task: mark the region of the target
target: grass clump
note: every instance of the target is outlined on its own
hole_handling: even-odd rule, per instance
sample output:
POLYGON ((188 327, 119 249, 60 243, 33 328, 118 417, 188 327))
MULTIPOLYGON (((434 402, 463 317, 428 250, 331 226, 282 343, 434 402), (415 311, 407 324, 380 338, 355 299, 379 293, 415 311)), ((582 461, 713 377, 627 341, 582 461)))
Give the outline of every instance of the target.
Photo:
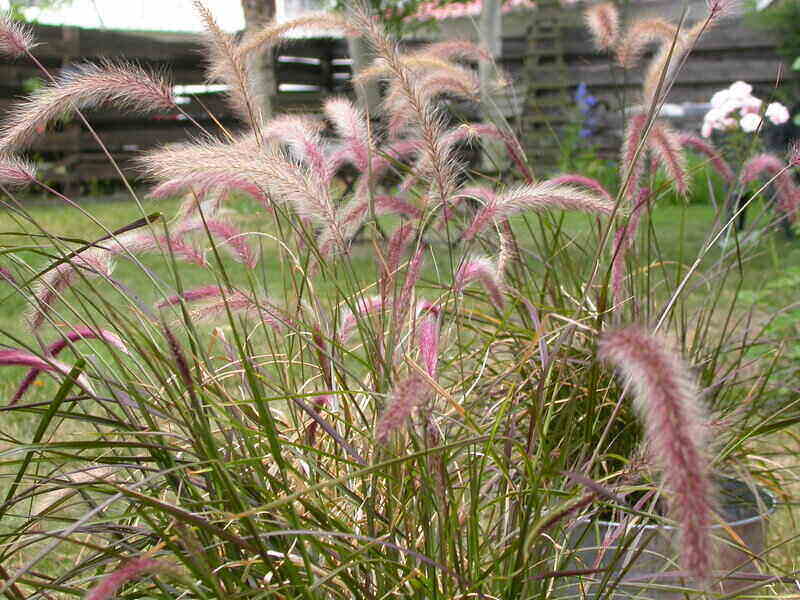
MULTIPOLYGON (((576 172, 538 181, 511 131, 491 124, 447 124, 438 101, 443 95, 479 96, 469 62, 486 57, 467 43, 441 43, 403 55, 370 15, 356 10, 346 20, 314 16, 367 39, 376 62, 359 77, 386 80, 386 100, 376 116, 343 97, 326 101, 321 115, 262 117, 249 84, 249 54, 306 21, 265 30, 239 42, 222 34, 198 1, 210 30, 210 73, 230 85, 231 101, 248 127, 241 132, 199 130, 197 140, 152 151, 140 160, 164 209, 150 214, 133 191, 139 211, 112 225, 44 184, 11 153, 57 111, 85 109, 101 103, 169 103, 168 86, 122 64, 86 66, 19 106, 1 138, 6 182, 44 187, 97 228, 59 233, 9 192, 3 202, 21 232, 2 248, 3 301, 25 306, 25 321, 2 326, 0 361, 22 380, 21 366, 52 374, 52 382, 30 389, 4 384, 10 401, 2 413, 31 427, 3 434, 0 444, 0 591, 13 598, 136 595, 158 598, 384 598, 533 598, 563 594, 580 578, 613 593, 625 572, 599 563, 567 567, 579 554, 570 536, 577 519, 642 519, 681 523, 676 556, 664 558, 679 574, 667 587, 714 592, 729 576, 707 549, 734 543, 715 529, 715 473, 747 472, 750 481, 779 488, 785 475, 747 460, 753 439, 798 422, 796 400, 770 405, 772 393, 796 368, 759 333, 759 317, 735 303, 751 257, 740 242, 725 201, 702 208, 709 221, 702 230, 684 222, 689 209, 671 206, 679 232, 666 247, 655 204, 690 186, 683 146, 698 144, 654 118, 680 61, 723 10, 713 3, 705 20, 688 28, 646 20, 623 30, 607 5, 590 24, 615 23, 613 31, 594 32, 632 67, 648 42, 660 42, 642 90, 646 111, 630 117, 615 191, 576 172), (502 142, 514 165, 516 181, 505 186, 467 168, 459 145, 489 137, 502 142), (627 400, 628 388, 597 357, 618 366, 634 388, 644 429, 627 400), (349 188, 337 178, 344 172, 356 177, 349 188), (652 454, 669 449, 668 464, 652 454)), ((761 547, 739 580, 777 585, 782 574, 761 547)), ((717 168, 722 160, 707 144, 700 149, 717 168)), ((794 205, 782 200, 780 218, 793 218, 794 205)))

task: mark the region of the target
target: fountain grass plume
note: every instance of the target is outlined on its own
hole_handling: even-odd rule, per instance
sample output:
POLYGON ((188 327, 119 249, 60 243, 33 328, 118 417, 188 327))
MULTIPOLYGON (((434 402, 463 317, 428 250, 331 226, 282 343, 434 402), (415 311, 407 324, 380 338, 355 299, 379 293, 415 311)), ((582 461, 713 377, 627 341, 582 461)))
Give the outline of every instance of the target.
POLYGON ((417 306, 417 312, 419 316, 416 333, 421 362, 427 373, 432 379, 436 379, 438 360, 439 360, 440 314, 440 309, 433 304, 427 301, 420 301, 417 306))
POLYGON ((494 57, 485 49, 468 40, 454 39, 431 43, 416 52, 449 61, 457 60, 475 62, 483 61, 492 62, 494 57))
POLYGON ((205 43, 207 62, 207 81, 212 82, 220 81, 227 85, 226 93, 229 105, 238 117, 256 128, 261 120, 260 106, 261 101, 250 82, 252 75, 248 62, 237 51, 237 45, 234 37, 221 29, 213 15, 202 0, 193 0, 193 4, 204 25, 206 32, 205 43))
POLYGON ((255 298, 239 290, 222 291, 217 295, 209 293, 202 298, 193 298, 190 302, 199 302, 200 306, 193 306, 189 313, 191 318, 198 323, 212 323, 221 321, 229 315, 234 319, 255 320, 260 320, 277 332, 283 331, 288 320, 281 310, 273 302, 260 298, 255 298))
POLYGON ((396 384, 388 400, 388 405, 380 416, 375 431, 375 437, 378 442, 383 444, 387 443, 391 435, 401 430, 416 408, 425 402, 431 395, 431 388, 422 378, 419 374, 413 373, 396 384))
POLYGON ((650 43, 669 44, 676 37, 678 30, 674 24, 662 18, 644 18, 636 21, 628 27, 624 35, 619 39, 615 49, 618 63, 625 69, 635 68, 650 43))
POLYGON ((321 136, 323 125, 320 121, 306 115, 285 114, 276 116, 265 124, 260 133, 265 138, 273 138, 287 145, 293 158, 306 164, 313 172, 315 176, 325 181, 329 180, 331 175, 327 152, 321 136))
POLYGON ((619 15, 616 6, 611 2, 604 2, 602 3, 593 5, 586 9, 584 13, 584 19, 587 26, 593 37, 596 47, 602 51, 609 51, 616 45, 619 35, 619 15))
POLYGON ((463 239, 469 240, 482 231, 493 221, 497 221, 527 210, 539 211, 551 209, 574 210, 595 214, 612 215, 616 204, 587 191, 579 189, 573 186, 548 180, 528 185, 519 185, 497 196, 493 202, 485 206, 475 217, 472 223, 463 235, 463 239))
POLYGON ((115 570, 106 576, 86 595, 85 600, 112 600, 126 583, 140 579, 148 575, 161 574, 174 576, 176 571, 174 566, 166 562, 147 557, 137 557, 123 563, 115 570))
POLYGON ((157 308, 165 308, 169 306, 173 306, 179 304, 183 301, 188 303, 223 297, 223 289, 216 285, 206 285, 186 291, 180 294, 170 296, 160 301, 156 305, 157 308))
POLYGON ((238 262, 250 269, 254 269, 258 262, 259 256, 247 242, 244 237, 248 234, 239 230, 236 226, 231 223, 217 219, 207 219, 205 224, 211 236, 219 241, 224 249, 229 251, 230 255, 238 262))
POLYGON ((601 197, 607 201, 613 203, 614 199, 601 183, 595 179, 578 174, 568 173, 554 177, 549 180, 554 184, 570 184, 585 187, 597 193, 601 197))
POLYGON ((798 210, 800 206, 800 188, 795 182, 789 169, 792 164, 791 160, 787 163, 776 156, 768 153, 763 153, 749 159, 743 167, 741 176, 743 184, 748 184, 765 175, 774 178, 773 184, 778 200, 778 207, 792 222, 796 219, 798 210))
POLYGON ((623 185, 627 185, 626 190, 626 197, 632 200, 636 196, 644 169, 643 162, 644 147, 637 153, 645 134, 645 128, 648 122, 647 114, 639 113, 631 117, 626 125, 620 156, 620 176, 623 185))
MULTIPOLYGON (((450 153, 442 148, 441 140, 445 125, 444 118, 424 92, 413 72, 398 50, 397 44, 390 40, 375 19, 364 10, 357 10, 350 16, 354 27, 360 31, 377 56, 376 62, 398 87, 408 100, 410 120, 419 129, 420 153, 427 156, 427 160, 431 166, 430 191, 426 196, 430 202, 446 205, 454 193, 457 184, 456 180, 457 164, 450 153)), ((455 69, 455 65, 439 59, 430 58, 439 64, 443 63, 455 69)))
POLYGON ((341 344, 346 343, 352 336, 355 332, 362 316, 373 315, 379 313, 388 308, 389 302, 378 296, 370 297, 358 297, 355 302, 356 309, 355 312, 348 307, 344 308, 340 317, 339 324, 337 331, 337 341, 341 344))
POLYGON ((359 171, 364 172, 368 170, 369 160, 375 153, 375 148, 364 111, 356 106, 349 99, 342 97, 335 97, 327 100, 324 104, 323 109, 326 116, 330 121, 335 131, 350 151, 353 158, 353 163, 359 171))
POLYGON ((670 512, 681 525, 680 552, 682 567, 699 581, 707 581, 711 570, 713 552, 710 528, 714 518, 714 494, 707 454, 707 420, 699 400, 699 395, 689 369, 662 339, 635 325, 602 335, 598 356, 616 367, 633 390, 636 409, 644 422, 646 439, 653 457, 660 462, 666 486, 670 493, 670 512))
POLYGON ((34 286, 29 313, 29 322, 32 329, 38 329, 49 315, 55 303, 61 296, 65 292, 83 278, 89 279, 98 277, 109 276, 114 268, 111 259, 111 253, 98 248, 90 248, 51 269, 42 275, 36 282, 34 286))
POLYGON ((494 304, 501 309, 505 306, 503 276, 496 262, 487 257, 477 257, 464 262, 457 270, 453 282, 453 291, 462 294, 466 286, 475 281, 480 282, 483 286, 494 304))
POLYGON ((682 147, 687 149, 691 149, 708 157, 710 164, 723 178, 728 184, 732 184, 735 180, 736 176, 727 162, 718 151, 713 144, 694 134, 683 132, 678 132, 678 139, 682 147))
POLYGON ((26 186, 36 181, 36 166, 29 161, 18 156, 7 154, 0 154, 0 184, 10 188, 18 188, 26 186))
MULTIPOLYGON (((68 375, 72 369, 67 365, 49 356, 45 358, 40 357, 26 350, 15 348, 8 349, 0 349, 0 366, 16 366, 29 367, 37 373, 43 372, 56 373, 63 375, 68 375)), ((9 406, 16 403, 30 384, 35 380, 35 376, 27 383, 30 372, 22 382, 20 387, 9 402, 9 406), (21 386, 25 386, 24 390, 21 386)), ((77 379, 77 383, 86 391, 93 394, 93 389, 86 374, 80 374, 77 379)))
POLYGON ((74 66, 65 72, 53 83, 44 86, 11 108, 0 132, 0 150, 4 152, 27 147, 41 134, 49 123, 74 111, 108 105, 146 114, 162 110, 173 110, 175 105, 171 87, 165 80, 131 63, 104 61, 100 63, 85 63, 74 66))
POLYGON ((28 54, 35 46, 35 39, 30 26, 19 21, 13 19, 8 15, 4 15, 0 17, 0 54, 13 58, 19 58, 28 54))
MULTIPOLYGON (((49 345, 44 352, 48 358, 55 358, 67 347, 73 343, 80 340, 96 339, 101 340, 125 354, 130 353, 125 343, 115 333, 105 330, 96 330, 86 327, 78 326, 65 333, 63 338, 49 345)), ((12 406, 18 402, 34 382, 43 369, 39 366, 33 366, 28 372, 20 384, 9 402, 7 406, 12 406)))
POLYGON ((350 37, 358 37, 360 33, 344 15, 327 12, 312 12, 282 23, 271 22, 256 30, 247 33, 237 48, 237 52, 241 61, 246 61, 249 56, 256 52, 277 46, 285 40, 285 35, 295 31, 310 28, 316 28, 336 30, 350 37))
POLYGON ((686 164, 686 159, 680 137, 672 128, 662 121, 655 121, 648 137, 648 145, 657 161, 662 165, 679 194, 687 194, 689 190, 689 179, 686 164))

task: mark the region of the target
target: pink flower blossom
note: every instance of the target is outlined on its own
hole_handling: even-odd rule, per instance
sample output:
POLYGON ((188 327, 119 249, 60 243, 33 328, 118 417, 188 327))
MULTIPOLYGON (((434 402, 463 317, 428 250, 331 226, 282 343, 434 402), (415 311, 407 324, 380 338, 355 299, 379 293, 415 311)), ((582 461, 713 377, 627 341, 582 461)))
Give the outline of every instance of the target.
POLYGON ((751 133, 756 131, 761 123, 761 118, 758 114, 752 113, 746 113, 741 119, 739 123, 741 128, 744 132, 751 133))
POLYGON ((789 113, 786 107, 782 103, 774 102, 769 104, 765 112, 765 116, 775 125, 783 124, 789 120, 789 113))

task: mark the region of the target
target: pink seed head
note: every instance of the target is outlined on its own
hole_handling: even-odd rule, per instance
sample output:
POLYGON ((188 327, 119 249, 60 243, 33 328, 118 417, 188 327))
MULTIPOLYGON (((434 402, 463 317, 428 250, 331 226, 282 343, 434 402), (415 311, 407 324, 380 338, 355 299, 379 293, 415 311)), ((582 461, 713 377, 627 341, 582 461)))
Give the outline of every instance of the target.
POLYGON ((172 566, 164 562, 149 558, 140 557, 129 560, 107 576, 87 594, 86 600, 110 600, 115 597, 117 593, 124 584, 151 574, 168 573, 174 570, 172 566))
POLYGON ((18 58, 25 55, 35 46, 33 34, 28 26, 7 16, 0 17, 0 54, 4 54, 13 58, 18 58))
POLYGON ((712 541, 710 529, 714 518, 714 495, 709 462, 706 452, 708 432, 707 419, 700 404, 696 387, 687 367, 662 339, 638 327, 631 327, 604 334, 600 342, 598 356, 616 367, 633 390, 635 406, 645 424, 645 435, 654 456, 660 461, 666 485, 671 494, 670 510, 681 525, 681 564, 698 581, 705 581, 709 576, 712 564, 712 541))

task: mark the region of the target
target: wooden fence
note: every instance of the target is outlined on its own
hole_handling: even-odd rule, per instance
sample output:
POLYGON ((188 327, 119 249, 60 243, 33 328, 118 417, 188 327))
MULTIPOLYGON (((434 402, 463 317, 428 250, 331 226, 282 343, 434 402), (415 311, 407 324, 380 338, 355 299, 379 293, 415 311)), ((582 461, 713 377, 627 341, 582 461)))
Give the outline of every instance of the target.
MULTIPOLYGON (((53 74, 75 62, 120 57, 169 74, 176 85, 195 85, 204 83, 202 47, 197 36, 172 34, 140 34, 61 27, 38 26, 34 33, 41 44, 36 50, 36 55, 53 74)), ((746 80, 763 93, 768 93, 778 80, 781 64, 770 35, 753 31, 735 21, 709 31, 682 70, 668 100, 675 102, 706 102, 713 92, 737 80, 746 80)), ((318 108, 320 99, 331 94, 349 92, 350 67, 346 44, 341 40, 315 39, 294 42, 282 47, 275 62, 279 90, 275 101, 279 110, 303 111, 318 108)), ((144 117, 106 110, 90 113, 90 122, 124 172, 135 177, 130 160, 143 150, 160 144, 186 140, 199 134, 195 126, 173 114, 158 114, 144 117)), ((64 184, 117 178, 116 170, 102 153, 91 133, 74 119, 41 137, 31 150, 45 160, 49 180, 64 184)), ((594 52, 585 31, 577 27, 570 29, 562 44, 569 80, 552 84, 573 86, 583 81, 593 94, 607 102, 613 114, 623 104, 635 103, 642 76, 641 70, 625 73, 613 67, 608 57, 594 52)), ((527 37, 504 38, 501 65, 510 74, 515 86, 497 101, 509 120, 521 127, 527 87, 523 77, 535 77, 535 71, 523 68, 531 48, 527 37)), ((208 129, 218 130, 215 120, 234 130, 238 125, 219 94, 188 95, 184 110, 208 129)), ((22 60, 11 63, 0 63, 0 114, 21 95, 26 85, 41 74, 32 63, 22 60)), ((613 147, 613 140, 604 142, 613 147)))

